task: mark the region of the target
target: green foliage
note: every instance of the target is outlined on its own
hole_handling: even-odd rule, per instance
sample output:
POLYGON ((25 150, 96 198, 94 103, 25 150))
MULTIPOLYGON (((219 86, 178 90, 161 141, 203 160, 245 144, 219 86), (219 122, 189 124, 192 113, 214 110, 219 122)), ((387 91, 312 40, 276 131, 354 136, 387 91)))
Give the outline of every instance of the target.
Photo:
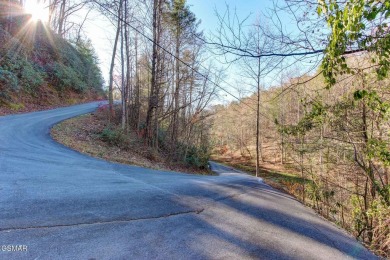
MULTIPOLYGON (((22 88, 28 92, 33 93, 42 85, 44 81, 43 72, 40 68, 32 63, 24 57, 19 54, 12 56, 7 54, 3 56, 2 64, 2 68, 10 73, 12 73, 14 77, 18 79, 18 83, 22 88)), ((8 88, 14 89, 11 84, 8 88)))
POLYGON ((194 36, 199 37, 203 34, 197 31, 199 24, 194 13, 190 9, 188 5, 186 0, 172 0, 168 2, 169 11, 166 15, 167 21, 170 25, 169 28, 172 30, 173 34, 176 38, 177 44, 181 45, 190 43, 194 41, 194 36))
POLYGON ((307 184, 307 196, 313 201, 320 201, 322 200, 321 187, 320 187, 313 182, 311 182, 307 184))
POLYGON ((111 129, 110 127, 105 127, 107 128, 104 128, 100 135, 101 140, 105 141, 106 142, 113 143, 116 138, 116 132, 111 129))
POLYGON ((25 62, 23 67, 21 67, 20 75, 19 76, 20 80, 20 84, 24 87, 25 90, 33 94, 36 94, 38 88, 44 83, 44 79, 43 72, 39 69, 38 69, 33 65, 29 62, 25 62))
MULTIPOLYGON (((34 93, 44 82, 44 77, 42 69, 29 58, 27 52, 28 47, 25 46, 15 38, 14 38, 5 31, 0 28, 0 43, 1 69, 13 74, 12 78, 15 79, 7 80, 8 84, 3 81, 3 88, 7 88, 7 91, 13 91, 18 90, 21 88, 30 93, 34 93), (19 85, 15 88, 15 84, 19 85)), ((6 77, 10 79, 10 75, 6 77)))
POLYGON ((72 89, 79 92, 83 92, 87 90, 87 86, 85 82, 79 77, 79 73, 72 68, 60 63, 54 62, 56 63, 51 64, 47 67, 47 71, 50 78, 51 83, 55 86, 57 90, 62 91, 66 90, 67 89, 72 89))
MULTIPOLYGON (((358 90, 354 92, 354 101, 363 102, 377 115, 377 121, 382 120, 380 121, 388 120, 389 116, 390 108, 390 104, 384 100, 380 98, 376 91, 358 90)), ((372 137, 367 140, 366 152, 369 159, 374 160, 379 160, 386 167, 390 166, 390 154, 389 145, 387 141, 372 137)), ((386 201, 390 201, 388 197, 386 201)))
POLYGON ((366 223, 364 223, 365 219, 364 211, 363 211, 361 207, 361 203, 360 198, 356 195, 352 195, 350 201, 351 206, 352 204, 352 214, 353 226, 355 231, 360 232, 366 225, 366 223))
POLYGON ((210 152, 208 147, 204 146, 198 147, 193 146, 189 148, 185 159, 188 164, 194 166, 198 168, 203 169, 207 168, 209 159, 210 159, 210 152))
POLYGON ((61 39, 56 38, 55 41, 57 46, 49 45, 45 47, 47 52, 54 56, 57 55, 58 62, 50 63, 46 66, 51 82, 59 91, 63 91, 67 89, 71 89, 78 92, 84 92, 93 89, 98 91, 102 91, 103 79, 100 69, 98 66, 98 62, 90 42, 78 42, 75 47, 61 39))
POLYGON ((309 112, 305 113, 305 116, 295 125, 280 125, 277 119, 275 119, 275 123, 278 127, 279 128, 279 132, 290 135, 298 136, 299 135, 303 135, 308 131, 309 131, 314 128, 314 127, 322 124, 325 118, 326 114, 326 108, 321 102, 317 101, 318 102, 311 102, 310 104, 310 108, 309 112))
POLYGON ((98 60, 95 53, 90 41, 85 42, 79 41, 76 46, 77 49, 80 54, 80 57, 83 64, 81 74, 83 75, 83 79, 88 87, 102 92, 101 88, 104 82, 102 74, 100 69, 98 66, 98 60))
POLYGON ((100 134, 100 139, 103 141, 115 146, 121 147, 123 148, 126 143, 127 143, 125 139, 125 135, 121 132, 117 130, 115 130, 111 127, 107 127, 103 129, 103 130, 100 134))
MULTIPOLYGON (((354 230, 361 236, 363 230, 372 225, 371 223, 366 223, 372 221, 372 219, 375 219, 377 223, 377 230, 380 230, 380 232, 373 232, 372 236, 371 248, 388 248, 388 246, 383 246, 383 242, 389 241, 390 233, 390 229, 388 225, 389 221, 389 213, 390 208, 384 203, 379 199, 374 199, 365 209, 363 206, 364 204, 361 199, 358 195, 352 195, 350 201, 351 206, 352 204, 352 218, 354 230)), ((386 252, 383 252, 383 255, 386 255, 386 252)))
POLYGON ((368 142, 368 156, 372 159, 378 159, 383 162, 386 166, 390 166, 390 152, 387 147, 388 147, 388 143, 386 141, 375 139, 370 139, 368 142))
POLYGON ((6 70, 3 70, 0 66, 0 99, 8 100, 10 92, 19 90, 18 80, 14 75, 14 74, 6 70))
POLYGON ((383 118, 387 117, 390 111, 390 103, 381 99, 377 93, 376 91, 369 91, 364 89, 362 90, 358 90, 354 92, 354 97, 355 101, 362 101, 366 103, 371 110, 377 113, 383 118))
POLYGON ((12 91, 13 90, 19 90, 18 80, 13 73, 10 72, 6 70, 3 70, 0 66, 0 82, 1 86, 6 85, 10 87, 12 91))
POLYGON ((366 50, 376 54, 376 58, 371 62, 378 65, 376 71, 378 78, 382 79, 386 77, 390 68, 390 36, 387 31, 388 26, 386 22, 390 14, 390 5, 389 1, 361 0, 349 0, 344 3, 334 0, 319 0, 319 5, 317 11, 319 15, 323 14, 325 17, 331 30, 329 41, 322 64, 323 72, 328 88, 336 84, 336 76, 353 72, 348 66, 345 59, 342 55, 347 51, 347 47, 352 47, 359 50, 366 50), (366 25, 372 26, 366 29, 366 25))
POLYGON ((186 3, 186 0, 172 0, 170 17, 173 24, 175 28, 175 30, 179 30, 181 32, 185 31, 183 30, 188 30, 187 34, 188 33, 192 33, 195 25, 196 25, 196 18, 194 13, 192 13, 189 7, 186 3))
POLYGON ((18 111, 24 108, 25 106, 23 104, 11 103, 7 105, 13 110, 16 111, 18 111))
POLYGON ((92 47, 89 42, 80 42, 74 46, 57 35, 46 29, 40 23, 28 26, 36 26, 36 34, 33 39, 27 38, 31 35, 26 36, 27 39, 19 40, 17 35, 13 36, 4 30, 0 28, 0 54, 1 58, 0 77, 0 94, 3 99, 8 99, 10 92, 22 89, 33 96, 37 95, 39 91, 39 87, 43 85, 47 82, 56 88, 60 94, 65 91, 70 90, 81 93, 93 90, 102 93, 103 78, 100 69, 92 47))

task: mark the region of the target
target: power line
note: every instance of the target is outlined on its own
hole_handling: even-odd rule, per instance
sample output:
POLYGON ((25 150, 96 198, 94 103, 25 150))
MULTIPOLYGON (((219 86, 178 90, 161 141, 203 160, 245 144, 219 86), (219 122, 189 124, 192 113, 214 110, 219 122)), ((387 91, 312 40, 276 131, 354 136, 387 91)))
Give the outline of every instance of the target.
MULTIPOLYGON (((152 39, 137 28, 132 25, 128 22, 124 20, 115 13, 108 8, 103 5, 95 0, 94 1, 94 2, 106 11, 122 22, 130 27, 135 31, 145 38, 149 41, 156 45, 159 48, 189 68, 196 73, 201 76, 226 93, 242 103, 251 109, 255 111, 257 111, 255 109, 227 90, 219 85, 219 84, 212 80, 206 75, 200 72, 189 64, 184 61, 152 39)), ((206 67, 201 64, 200 65, 202 68, 207 69, 206 67)), ((264 117, 268 118, 267 116, 263 115, 264 117)), ((226 83, 228 82, 221 80, 226 83)))
MULTIPOLYGON (((108 8, 95 0, 93 0, 96 4, 128 26, 152 43, 165 52, 196 73, 210 82, 215 86, 223 91, 246 106, 254 111, 258 111, 257 110, 229 91, 222 87, 216 82, 211 79, 206 75, 200 72, 195 68, 178 57, 170 51, 165 48, 137 28, 132 25, 128 22, 124 20, 119 16, 108 8)), ((219 45, 220 47, 233 49, 240 52, 246 53, 248 54, 234 54, 244 57, 256 58, 269 57, 279 57, 302 56, 311 55, 315 54, 324 53, 326 49, 319 50, 315 50, 308 52, 301 52, 284 54, 280 53, 268 53, 258 54, 248 53, 248 51, 221 44, 208 42, 203 39, 202 40, 205 44, 219 45)), ((361 49, 345 51, 343 55, 350 54, 365 51, 361 49)), ((235 88, 231 84, 222 79, 221 81, 233 88, 235 88)), ((264 117, 270 120, 270 118, 262 113, 259 113, 264 117)), ((199 64, 202 68, 208 70, 203 64, 199 64)))
POLYGON ((242 57, 254 58, 271 57, 283 57, 302 56, 311 55, 315 54, 324 53, 325 49, 316 50, 305 52, 280 53, 276 53, 270 52, 258 54, 254 54, 250 51, 245 49, 240 48, 231 46, 228 46, 224 44, 214 42, 210 42, 203 39, 201 39, 203 42, 209 45, 215 45, 221 48, 225 49, 229 49, 232 51, 225 51, 228 53, 242 57))
MULTIPOLYGON (((213 42, 209 42, 203 39, 199 38, 201 40, 206 44, 211 45, 215 45, 221 48, 228 50, 230 49, 230 51, 226 51, 226 53, 230 53, 230 54, 242 57, 254 58, 271 57, 283 57, 304 56, 318 54, 322 53, 323 55, 326 51, 326 49, 312 50, 313 51, 302 52, 280 53, 268 52, 259 54, 255 54, 253 53, 249 50, 237 47, 225 45, 225 44, 213 42)), ((365 49, 357 49, 353 50, 347 50, 341 55, 346 55, 365 51, 365 49)))

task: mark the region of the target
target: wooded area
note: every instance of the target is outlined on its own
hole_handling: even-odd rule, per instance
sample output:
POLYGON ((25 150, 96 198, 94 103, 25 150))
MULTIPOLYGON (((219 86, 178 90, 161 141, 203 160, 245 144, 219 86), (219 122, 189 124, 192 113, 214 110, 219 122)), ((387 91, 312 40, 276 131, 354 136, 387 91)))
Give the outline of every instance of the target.
POLYGON ((347 1, 343 3, 332 1, 320 1, 316 6, 307 1, 285 1, 284 5, 275 6, 273 15, 279 18, 278 13, 283 11, 293 15, 300 30, 300 34, 290 37, 279 23, 266 23, 273 18, 264 16, 247 31, 230 11, 220 17, 220 29, 213 40, 216 52, 239 64, 243 70, 243 82, 255 89, 255 94, 228 105, 215 107, 213 130, 218 156, 238 160, 247 165, 256 164, 256 174, 259 174, 259 165, 280 165, 279 169, 295 173, 301 178, 284 184, 291 193, 324 216, 354 233, 356 237, 384 256, 389 255, 390 197, 389 172, 390 130, 389 115, 390 103, 388 73, 388 45, 389 33, 386 21, 390 5, 374 1, 347 1), (303 65, 295 56, 314 62, 314 66, 309 66, 305 76, 295 76, 294 67, 303 65), (276 71, 280 83, 265 87, 260 81, 276 71), (328 24, 330 31, 323 30, 328 24))
POLYGON ((219 29, 206 37, 200 29, 200 21, 192 11, 186 0, 109 1, 99 0, 54 0, 44 1, 49 7, 49 19, 37 33, 35 44, 30 50, 24 36, 20 36, 20 24, 29 17, 13 14, 24 2, 5 0, 1 2, 1 42, 18 40, 15 49, 22 43, 27 53, 17 52, 17 64, 8 47, 0 47, 2 58, 0 66, 0 89, 3 100, 17 92, 20 85, 30 92, 47 82, 61 92, 67 88, 79 92, 100 87, 103 83, 96 56, 84 30, 84 24, 92 9, 109 20, 115 30, 112 34, 112 53, 107 88, 109 103, 106 109, 109 125, 104 131, 106 137, 121 142, 123 136, 134 134, 149 146, 151 153, 162 153, 170 162, 179 162, 206 169, 212 150, 215 154, 243 159, 255 165, 258 176, 263 164, 277 165, 301 177, 299 182, 283 183, 291 193, 324 216, 350 231, 379 254, 388 257, 390 249, 390 91, 388 75, 390 64, 389 1, 359 0, 340 1, 332 0, 307 1, 295 0, 275 1, 270 12, 259 15, 253 20, 241 19, 229 8, 218 12, 219 29), (223 60, 226 65, 234 67, 241 80, 237 87, 225 81, 223 71, 208 59, 211 54, 223 60), (213 100, 223 91, 236 100, 224 105, 217 105, 213 100), (288 31, 281 16, 289 16, 295 27, 294 32, 288 31), (83 10, 84 18, 76 21, 70 18, 83 10), (25 63, 25 56, 32 60, 32 65, 25 63), (230 93, 237 88, 241 97, 230 93), (45 46, 47 50, 37 51, 45 46))
MULTIPOLYGON (((260 100, 261 125, 259 141, 260 166, 280 165, 279 170, 295 173, 300 178, 282 183, 290 193, 315 209, 322 215, 354 233, 358 237, 383 253, 388 251, 387 246, 389 219, 388 195, 389 173, 387 162, 383 160, 384 153, 380 149, 388 149, 389 137, 386 133, 390 124, 382 116, 381 111, 372 106, 369 96, 360 97, 358 88, 364 84, 366 91, 375 91, 381 98, 388 99, 388 93, 383 88, 389 81, 378 81, 372 73, 367 73, 362 80, 355 78, 347 78, 329 90, 325 89, 325 82, 321 75, 315 79, 308 81, 311 77, 305 76, 288 80, 283 85, 262 91, 260 100)), ((228 105, 215 107, 213 132, 218 157, 237 161, 244 165, 255 165, 256 157, 256 111, 248 109, 247 105, 256 107, 258 95, 254 95, 228 105)), ((365 59, 364 55, 352 61, 358 63, 365 59)))
POLYGON ((102 89, 103 85, 103 79, 101 71, 98 65, 98 60, 90 41, 79 38, 64 39, 61 35, 54 32, 42 21, 35 20, 26 12, 19 1, 0 1, 0 114, 14 113, 20 111, 27 111, 70 104, 102 98, 104 94, 102 89))
POLYGON ((121 99, 120 120, 121 129, 110 129, 110 131, 125 133, 135 132, 148 143, 155 153, 163 153, 171 162, 184 162, 199 168, 207 167, 210 152, 209 133, 209 128, 204 120, 210 115, 206 109, 215 94, 215 82, 219 80, 213 69, 202 64, 205 47, 202 41, 202 33, 198 28, 199 22, 184 0, 178 1, 166 1, 156 0, 151 2, 137 3, 131 1, 123 0, 114 4, 96 3, 97 7, 111 19, 116 28, 110 72, 109 83, 109 116, 115 125, 115 115, 113 97, 114 89, 119 89, 121 99), (146 12, 147 16, 141 16, 142 11, 146 12))

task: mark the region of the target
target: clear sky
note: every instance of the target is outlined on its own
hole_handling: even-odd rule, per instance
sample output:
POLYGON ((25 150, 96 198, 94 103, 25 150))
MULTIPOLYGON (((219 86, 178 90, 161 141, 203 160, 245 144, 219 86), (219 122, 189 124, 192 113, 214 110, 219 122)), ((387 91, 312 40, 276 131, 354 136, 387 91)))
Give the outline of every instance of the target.
POLYGON ((215 13, 217 11, 222 14, 226 9, 227 4, 231 9, 235 9, 240 18, 244 18, 251 14, 253 18, 261 12, 263 12, 271 6, 272 2, 269 0, 225 0, 188 0, 188 4, 191 6, 191 10, 195 13, 198 18, 202 20, 202 27, 205 32, 208 30, 212 30, 216 28, 217 20, 215 13))

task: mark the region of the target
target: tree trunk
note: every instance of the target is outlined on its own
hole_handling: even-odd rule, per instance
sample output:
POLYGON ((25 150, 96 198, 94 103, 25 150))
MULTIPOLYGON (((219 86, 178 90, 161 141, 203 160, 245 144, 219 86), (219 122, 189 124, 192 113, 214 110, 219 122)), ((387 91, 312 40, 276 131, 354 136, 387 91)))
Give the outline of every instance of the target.
MULTIPOLYGON (((121 126, 122 130, 125 130, 126 124, 126 107, 127 91, 126 86, 127 88, 125 81, 126 81, 125 76, 125 66, 124 55, 125 57, 124 50, 124 41, 126 41, 124 35, 124 24, 125 23, 121 22, 121 28, 120 32, 121 36, 120 50, 121 68, 121 106, 122 110, 121 119, 121 126)), ((122 18, 123 16, 123 11, 122 13, 122 18)))
POLYGON ((61 35, 59 36, 63 37, 64 29, 65 18, 65 14, 66 0, 62 0, 59 13, 58 20, 58 35, 61 35))
POLYGON ((140 103, 140 78, 139 73, 138 54, 138 34, 136 31, 135 38, 135 82, 136 86, 135 84, 136 91, 135 89, 136 94, 135 101, 136 102, 135 107, 136 109, 135 114, 136 118, 135 119, 137 132, 139 130, 141 122, 140 123, 141 118, 140 114, 141 110, 140 103))
POLYGON ((149 145, 153 146, 157 149, 157 145, 155 137, 156 135, 157 129, 154 129, 157 127, 155 118, 157 116, 156 111, 158 107, 158 92, 159 94, 158 77, 159 62, 158 51, 158 45, 160 41, 160 22, 161 4, 161 0, 154 0, 153 11, 153 41, 152 62, 151 89, 150 94, 147 114, 146 121, 146 133, 149 145), (153 124, 155 125, 153 128, 153 124))
POLYGON ((117 29, 114 44, 111 62, 109 76, 109 121, 111 122, 112 119, 114 115, 113 102, 113 77, 115 62, 116 53, 117 49, 117 45, 121 28, 121 17, 123 0, 120 0, 118 12, 117 29))
MULTIPOLYGON (((175 59, 175 81, 174 102, 174 110, 173 115, 172 130, 172 134, 171 139, 172 145, 176 145, 177 141, 178 131, 178 127, 179 121, 178 123, 179 107, 179 103, 180 81, 180 63, 178 59, 175 59)), ((180 25, 176 24, 176 41, 175 56, 179 58, 180 52, 180 25)))
POLYGON ((261 72, 261 60, 259 57, 258 61, 258 65, 257 82, 257 100, 256 123, 256 177, 259 177, 260 157, 262 154, 260 140, 260 102, 261 88, 260 84, 261 72))

